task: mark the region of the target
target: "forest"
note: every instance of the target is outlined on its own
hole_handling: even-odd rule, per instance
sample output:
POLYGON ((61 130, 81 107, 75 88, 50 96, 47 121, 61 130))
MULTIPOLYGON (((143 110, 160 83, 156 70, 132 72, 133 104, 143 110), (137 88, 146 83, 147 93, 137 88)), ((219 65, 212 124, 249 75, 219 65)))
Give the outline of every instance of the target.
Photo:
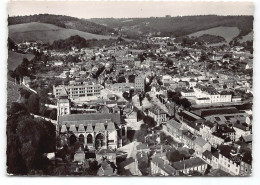
POLYGON ((94 34, 107 35, 111 33, 115 33, 114 29, 105 27, 105 26, 94 23, 84 19, 80 19, 73 17, 60 15, 40 14, 39 15, 21 16, 8 17, 8 25, 23 24, 23 23, 38 22, 51 24, 64 28, 73 29, 85 32, 93 33, 94 34))
POLYGON ((167 17, 161 17, 139 18, 133 18, 129 19, 125 18, 120 19, 108 18, 94 18, 89 20, 98 24, 105 24, 111 28, 130 28, 135 27, 137 31, 140 31, 144 33, 153 32, 162 36, 172 36, 177 37, 187 35, 195 32, 212 28, 220 26, 237 27, 240 31, 239 37, 248 34, 253 28, 253 16, 228 16, 206 15, 200 16, 189 16, 167 17), (125 21, 130 20, 132 21, 125 21))

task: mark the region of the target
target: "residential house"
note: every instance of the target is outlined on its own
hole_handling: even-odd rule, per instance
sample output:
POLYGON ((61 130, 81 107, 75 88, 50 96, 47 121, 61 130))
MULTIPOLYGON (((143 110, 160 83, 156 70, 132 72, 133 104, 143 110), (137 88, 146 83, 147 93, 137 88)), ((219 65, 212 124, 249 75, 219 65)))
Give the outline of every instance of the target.
POLYGON ((166 115, 167 113, 159 107, 158 106, 154 106, 149 109, 148 110, 148 116, 152 117, 157 123, 158 124, 164 123, 168 120, 167 119, 166 115))
POLYGON ((240 154, 237 153, 237 148, 232 147, 232 146, 227 145, 223 145, 218 149, 220 149, 219 154, 219 168, 224 171, 231 174, 232 175, 239 175, 240 173, 240 162, 241 158, 240 154))
POLYGON ((176 170, 171 166, 167 163, 167 161, 157 157, 154 157, 151 161, 151 175, 154 176, 175 176, 176 172, 176 170))
POLYGON ((163 130, 167 131, 173 138, 181 138, 182 132, 181 130, 182 124, 173 119, 171 119, 167 121, 163 126, 163 130))
POLYGON ((201 156, 203 152, 207 150, 211 150, 211 145, 206 141, 202 138, 201 137, 197 137, 194 141, 194 149, 197 155, 200 156, 201 156))
POLYGON ((197 137, 188 130, 182 130, 182 135, 181 139, 183 143, 189 147, 189 148, 194 149, 195 145, 194 141, 196 138, 197 137))

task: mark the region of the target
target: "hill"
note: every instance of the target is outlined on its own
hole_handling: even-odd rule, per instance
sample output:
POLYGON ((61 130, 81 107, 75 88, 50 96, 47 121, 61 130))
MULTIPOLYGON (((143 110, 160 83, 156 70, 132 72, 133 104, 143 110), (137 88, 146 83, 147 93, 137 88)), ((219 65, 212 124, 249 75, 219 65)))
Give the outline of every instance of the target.
POLYGON ((40 40, 44 42, 45 43, 52 43, 56 40, 65 39, 70 37, 71 36, 78 35, 86 39, 107 39, 112 38, 111 36, 101 35, 94 34, 76 30, 63 28, 50 24, 35 22, 30 22, 32 23, 27 23, 12 25, 8 26, 9 30, 9 36, 14 42, 18 43, 24 41, 24 40, 29 41, 35 41, 40 40))
POLYGON ((32 54, 25 54, 17 53, 12 51, 8 51, 8 62, 7 60, 8 67, 7 65, 9 71, 10 70, 15 70, 17 66, 21 64, 23 60, 23 58, 28 58, 26 59, 30 60, 34 58, 34 55, 32 54))
POLYGON ((90 21, 107 26, 108 27, 117 29, 127 33, 129 30, 131 33, 135 32, 140 35, 152 33, 155 37, 155 35, 168 36, 178 37, 188 35, 199 31, 206 30, 211 28, 220 27, 237 27, 239 30, 239 36, 243 36, 248 34, 253 28, 253 16, 228 16, 206 15, 201 16, 164 17, 137 18, 126 19, 126 18, 119 19, 109 18, 100 18, 90 19, 90 21))
POLYGON ((79 19, 74 17, 58 15, 44 14, 40 14, 38 15, 22 16, 8 17, 8 25, 12 25, 19 24, 35 22, 45 23, 55 25, 62 28, 77 30, 90 33, 104 35, 108 35, 115 31, 114 30, 113 28, 108 28, 102 25, 97 24, 84 19, 79 19))
POLYGON ((193 33, 188 35, 189 36, 199 37, 203 35, 211 35, 223 37, 226 41, 228 43, 232 40, 239 35, 240 32, 238 28, 236 27, 225 27, 221 26, 223 27, 217 27, 201 31, 193 33))

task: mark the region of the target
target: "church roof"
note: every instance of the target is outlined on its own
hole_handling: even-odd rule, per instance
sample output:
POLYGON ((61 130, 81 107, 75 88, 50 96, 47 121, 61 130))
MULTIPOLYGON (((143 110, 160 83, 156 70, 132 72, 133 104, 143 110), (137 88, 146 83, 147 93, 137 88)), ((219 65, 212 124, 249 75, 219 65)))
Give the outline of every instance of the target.
POLYGON ((101 113, 92 113, 90 114, 75 114, 63 115, 59 117, 59 124, 63 125, 64 124, 70 124, 68 125, 74 124, 78 126, 80 124, 84 124, 82 125, 87 126, 88 123, 94 123, 94 124, 98 122, 103 122, 107 120, 108 122, 109 120, 111 121, 118 125, 122 124, 121 123, 121 119, 119 114, 115 113, 105 113, 107 114, 101 113))
POLYGON ((63 86, 60 92, 59 98, 60 97, 68 97, 68 94, 64 86, 63 86))

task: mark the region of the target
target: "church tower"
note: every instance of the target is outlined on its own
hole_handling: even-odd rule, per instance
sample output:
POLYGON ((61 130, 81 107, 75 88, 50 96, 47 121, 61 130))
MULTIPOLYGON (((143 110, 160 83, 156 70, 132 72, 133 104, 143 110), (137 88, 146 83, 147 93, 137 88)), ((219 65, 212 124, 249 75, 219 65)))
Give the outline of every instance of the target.
POLYGON ((68 97, 68 94, 64 86, 61 91, 59 97, 58 95, 57 106, 57 121, 59 117, 60 116, 68 114, 71 114, 71 109, 70 111, 71 105, 71 103, 68 97))

